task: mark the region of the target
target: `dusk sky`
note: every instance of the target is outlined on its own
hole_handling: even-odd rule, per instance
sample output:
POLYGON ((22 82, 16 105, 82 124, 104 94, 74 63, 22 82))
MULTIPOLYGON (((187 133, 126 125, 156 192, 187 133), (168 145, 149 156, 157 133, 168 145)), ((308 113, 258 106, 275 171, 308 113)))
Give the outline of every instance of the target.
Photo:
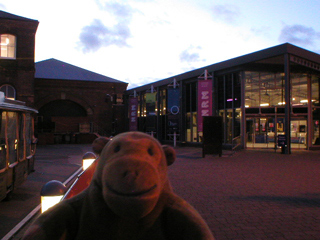
POLYGON ((0 9, 13 14, 40 21, 36 35, 35 62, 53 58, 129 83, 129 89, 141 85, 176 75, 181 73, 277 45, 287 42, 320 54, 320 0, 271 0, 267 1, 247 0, 238 1, 226 0, 120 0, 57 0, 53 1, 39 0, 0 0, 0 9))

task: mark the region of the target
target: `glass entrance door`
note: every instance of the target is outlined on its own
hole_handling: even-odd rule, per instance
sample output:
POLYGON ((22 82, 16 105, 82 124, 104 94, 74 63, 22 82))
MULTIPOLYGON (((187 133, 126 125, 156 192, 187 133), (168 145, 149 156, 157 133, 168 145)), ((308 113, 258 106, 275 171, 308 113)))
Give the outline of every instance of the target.
POLYGON ((246 147, 251 148, 275 148, 275 138, 276 140, 275 127, 274 118, 270 117, 265 117, 261 118, 257 117, 252 117, 254 118, 247 118, 246 121, 246 147))
POLYGON ((291 122, 291 148, 294 149, 306 149, 307 147, 307 120, 305 119, 292 119, 291 122))
MULTIPOLYGON (((254 117, 246 119, 246 148, 264 148, 275 149, 277 141, 277 135, 285 135, 284 128, 284 118, 282 117, 276 119, 276 122, 274 117, 254 117)), ((291 120, 291 149, 307 149, 307 120, 303 118, 297 118, 291 120)))

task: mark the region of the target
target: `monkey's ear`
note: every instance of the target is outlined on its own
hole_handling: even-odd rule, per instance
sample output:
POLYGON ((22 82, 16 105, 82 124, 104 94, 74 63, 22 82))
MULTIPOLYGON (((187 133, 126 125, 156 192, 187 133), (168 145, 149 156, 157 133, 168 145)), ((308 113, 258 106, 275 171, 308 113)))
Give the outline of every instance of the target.
POLYGON ((167 145, 163 145, 162 147, 164 151, 166 158, 168 167, 169 166, 176 160, 176 155, 175 151, 172 147, 167 145))

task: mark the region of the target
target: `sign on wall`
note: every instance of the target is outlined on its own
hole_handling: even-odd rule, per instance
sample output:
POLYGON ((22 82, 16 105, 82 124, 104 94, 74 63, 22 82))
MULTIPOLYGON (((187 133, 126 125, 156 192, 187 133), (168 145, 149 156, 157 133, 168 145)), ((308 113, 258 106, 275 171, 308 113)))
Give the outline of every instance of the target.
POLYGON ((206 116, 211 116, 212 114, 212 81, 212 77, 207 75, 207 69, 203 77, 199 77, 198 82, 198 116, 197 120, 198 124, 198 132, 202 132, 203 130, 203 117, 206 116))

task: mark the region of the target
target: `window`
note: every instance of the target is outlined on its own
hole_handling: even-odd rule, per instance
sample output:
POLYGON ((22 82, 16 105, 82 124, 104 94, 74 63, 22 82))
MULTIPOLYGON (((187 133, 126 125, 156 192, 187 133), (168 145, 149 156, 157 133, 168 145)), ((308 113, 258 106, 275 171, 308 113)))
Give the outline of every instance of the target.
POLYGON ((16 162, 17 162, 17 144, 18 142, 17 135, 18 113, 16 112, 12 112, 8 111, 7 114, 7 133, 8 143, 9 159, 9 163, 12 164, 16 162))
POLYGON ((10 100, 15 100, 16 98, 16 92, 14 87, 10 85, 6 84, 4 86, 3 84, 0 88, 0 91, 4 92, 5 96, 5 98, 12 99, 10 100))
POLYGON ((12 35, 8 34, 1 34, 0 43, 1 47, 0 58, 13 59, 17 58, 16 57, 16 37, 12 35))

